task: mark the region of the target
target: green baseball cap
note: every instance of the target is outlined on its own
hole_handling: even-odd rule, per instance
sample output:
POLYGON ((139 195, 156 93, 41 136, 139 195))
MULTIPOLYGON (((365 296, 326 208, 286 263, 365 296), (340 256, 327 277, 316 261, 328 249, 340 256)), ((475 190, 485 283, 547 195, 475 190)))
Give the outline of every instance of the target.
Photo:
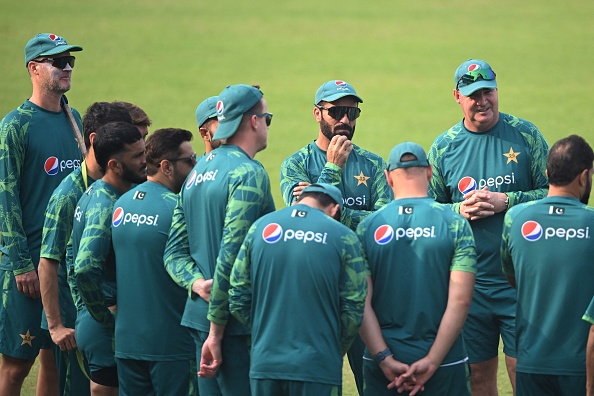
POLYGON ((334 202, 338 204, 341 210, 342 210, 344 202, 340 190, 336 187, 332 185, 324 183, 316 183, 308 185, 304 190, 303 188, 302 194, 307 193, 319 192, 328 195, 334 202))
POLYGON ((216 110, 219 124, 212 140, 217 140, 226 139, 232 136, 237 130, 244 114, 260 101, 263 95, 261 91, 253 86, 242 84, 227 86, 220 94, 216 106, 216 110))
POLYGON ((472 59, 468 59, 458 67, 454 75, 454 79, 455 89, 460 91, 461 95, 468 96, 476 91, 484 88, 493 89, 497 88, 496 76, 490 65, 486 62, 482 60, 472 59))
POLYGON ((199 128, 209 119, 217 117, 217 111, 216 106, 219 99, 218 96, 213 96, 206 99, 199 104, 196 110, 196 118, 199 128))
POLYGON ((394 147, 389 154, 388 163, 388 172, 398 168, 423 167, 428 167, 429 163, 424 149, 418 144, 411 142, 403 142, 394 147), (415 156, 417 160, 402 161, 401 159, 406 154, 411 154, 415 156))
POLYGON ((317 91, 315 95, 315 100, 314 104, 316 105, 323 101, 332 102, 346 96, 353 96, 358 102, 362 103, 363 101, 357 94, 353 86, 346 82, 342 80, 332 80, 323 84, 317 91))
POLYGON ((68 51, 73 52, 78 51, 82 51, 83 47, 72 45, 68 45, 66 41, 63 37, 50 33, 38 33, 36 36, 29 40, 25 47, 25 65, 27 66, 29 62, 41 56, 49 56, 59 54, 68 51))

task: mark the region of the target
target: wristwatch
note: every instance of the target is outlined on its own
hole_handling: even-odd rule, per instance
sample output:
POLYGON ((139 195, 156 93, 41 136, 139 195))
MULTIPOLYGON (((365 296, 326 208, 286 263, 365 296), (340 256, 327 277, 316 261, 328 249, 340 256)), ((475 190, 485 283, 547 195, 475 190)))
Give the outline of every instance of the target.
POLYGON ((378 364, 386 358, 386 357, 391 356, 393 355, 390 349, 388 348, 386 348, 386 349, 380 352, 375 355, 373 355, 373 360, 378 364))
POLYGON ((504 202, 505 206, 504 212, 508 210, 509 208, 509 195, 507 193, 503 193, 507 196, 506 197, 504 202))

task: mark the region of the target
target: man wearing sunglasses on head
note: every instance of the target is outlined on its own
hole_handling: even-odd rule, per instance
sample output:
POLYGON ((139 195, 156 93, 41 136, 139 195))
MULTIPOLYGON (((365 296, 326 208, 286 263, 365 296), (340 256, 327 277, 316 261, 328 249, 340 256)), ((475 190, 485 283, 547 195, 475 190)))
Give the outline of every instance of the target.
MULTIPOLYGON (((363 102, 351 85, 341 80, 332 80, 323 84, 316 92, 314 104, 313 115, 319 126, 317 139, 286 159, 281 166, 281 190, 286 206, 291 205, 299 196, 305 187, 312 183, 327 183, 339 188, 345 201, 340 221, 354 231, 364 217, 393 200, 393 196, 384 175, 387 165, 381 157, 352 143, 357 120, 361 112, 357 105, 363 102)), ((364 348, 362 341, 357 337, 348 353, 350 365, 354 373, 360 395, 363 389, 362 360, 364 348)))
POLYGON ((475 237, 477 254, 477 274, 473 299, 463 333, 470 362, 472 394, 484 396, 497 395, 498 347, 500 336, 503 340, 507 369, 512 385, 515 389, 515 328, 516 294, 503 275, 499 251, 505 211, 516 204, 546 197, 548 185, 545 171, 548 145, 536 126, 530 122, 511 115, 499 112, 497 83, 495 73, 486 61, 470 59, 458 66, 454 76, 454 98, 461 107, 464 119, 439 136, 432 145, 428 157, 433 169, 433 176, 430 183, 430 195, 439 202, 446 204, 469 220, 475 237))
MULTIPOLYGON (((2 185, 0 189, 0 234, 2 238, 0 244, 0 279, 2 286, 2 303, 0 307, 0 352, 2 356, 0 368, 0 394, 5 395, 19 394, 24 380, 39 353, 41 361, 37 389, 57 390, 57 377, 50 347, 51 341, 48 335, 40 330, 42 308, 37 270, 44 219, 44 212, 52 193, 64 177, 80 166, 82 157, 71 122, 62 105, 65 100, 62 95, 71 88, 71 76, 75 59, 71 52, 82 51, 82 47, 69 45, 63 37, 48 33, 39 33, 25 45, 25 64, 33 86, 32 96, 20 106, 5 116, 0 125, 0 178, 2 185)), ((73 122, 81 131, 82 125, 79 113, 72 108, 73 122)))

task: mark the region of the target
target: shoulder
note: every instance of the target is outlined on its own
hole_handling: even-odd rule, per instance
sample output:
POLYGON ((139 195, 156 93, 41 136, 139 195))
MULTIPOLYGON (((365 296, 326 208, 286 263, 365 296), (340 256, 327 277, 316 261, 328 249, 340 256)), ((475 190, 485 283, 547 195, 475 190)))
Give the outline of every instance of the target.
POLYGON ((461 138, 461 133, 463 130, 462 121, 461 121, 450 128, 446 131, 442 133, 435 139, 430 148, 429 154, 437 154, 448 149, 450 145, 457 140, 461 138))
POLYGON ((29 123, 35 112, 35 108, 32 107, 26 102, 20 106, 7 114, 5 116, 0 123, 0 131, 4 136, 10 133, 21 132, 21 131, 25 132, 27 124, 29 123))
POLYGON ((315 141, 305 146, 296 152, 292 154, 283 161, 283 164, 288 163, 296 162, 300 161, 305 158, 309 157, 314 150, 313 149, 312 144, 315 145, 315 141))
POLYGON ((381 156, 370 151, 362 148, 360 146, 353 144, 353 150, 351 154, 353 153, 358 157, 365 161, 371 162, 373 164, 377 166, 383 167, 385 164, 385 160, 381 156))
POLYGON ((534 136, 541 136, 539 129, 531 122, 527 120, 505 113, 500 113, 500 116, 503 122, 508 125, 522 133, 527 133, 534 136))

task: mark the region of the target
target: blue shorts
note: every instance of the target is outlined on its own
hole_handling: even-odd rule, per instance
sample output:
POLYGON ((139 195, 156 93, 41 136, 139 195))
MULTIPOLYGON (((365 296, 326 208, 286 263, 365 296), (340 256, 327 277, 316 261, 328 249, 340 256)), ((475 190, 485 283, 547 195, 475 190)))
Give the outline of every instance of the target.
POLYGON ((463 330, 463 336, 469 359, 469 363, 479 363, 498 356, 499 350, 499 341, 501 336, 504 345, 503 352, 508 356, 516 358, 515 336, 516 292, 510 285, 487 288, 476 286, 473 294, 473 298, 463 330))
POLYGON ((0 307, 0 353, 11 357, 28 360, 32 360, 36 358, 40 350, 51 347, 49 335, 41 330, 42 306, 42 299, 32 299, 18 291, 13 271, 0 269, 0 285, 2 300, 0 307))

